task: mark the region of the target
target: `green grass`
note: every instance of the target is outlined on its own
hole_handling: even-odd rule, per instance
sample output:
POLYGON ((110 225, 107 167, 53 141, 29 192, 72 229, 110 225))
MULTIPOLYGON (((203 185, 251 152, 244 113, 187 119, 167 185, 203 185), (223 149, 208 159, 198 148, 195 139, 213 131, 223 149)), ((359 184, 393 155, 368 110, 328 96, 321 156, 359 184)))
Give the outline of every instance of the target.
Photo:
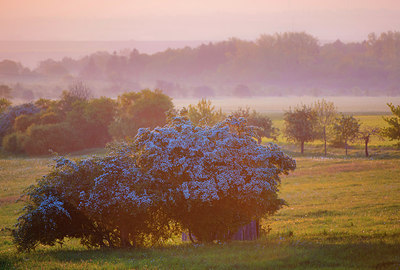
MULTIPOLYGON (((379 159, 386 158, 400 158, 400 153, 397 147, 397 142, 388 140, 387 138, 381 138, 377 136, 371 136, 369 145, 368 145, 370 157, 379 159)), ((279 135, 276 141, 270 140, 272 139, 263 138, 263 143, 274 142, 283 147, 285 151, 294 156, 299 156, 300 146, 289 141, 283 135, 284 125, 283 114, 270 114, 274 127, 278 128, 280 130, 279 135)), ((366 126, 376 126, 381 128, 387 126, 386 122, 383 120, 383 116, 387 116, 389 115, 377 114, 354 114, 354 117, 360 121, 361 127, 366 126)), ((318 156, 323 155, 324 149, 324 144, 322 140, 316 140, 305 144, 305 156, 318 156)), ((364 141, 360 140, 356 140, 356 141, 349 143, 349 153, 348 157, 359 158, 365 156, 364 141)), ((345 149, 330 146, 328 141, 327 152, 328 152, 328 157, 345 158, 345 149)), ((331 139, 332 135, 330 135, 331 139)))
MULTIPOLYGON (((171 269, 340 269, 400 269, 400 182, 398 178, 400 174, 400 160, 396 159, 381 160, 332 158, 328 159, 302 157, 297 159, 298 167, 296 171, 282 179, 281 196, 289 204, 276 214, 263 222, 263 227, 271 231, 257 241, 195 246, 187 243, 171 243, 163 247, 133 250, 89 250, 79 245, 78 240, 70 240, 62 247, 39 247, 36 251, 29 253, 17 253, 8 231, 0 231, 0 269, 171 269)), ((18 159, 0 160, 0 228, 13 226, 23 204, 14 202, 24 189, 49 170, 50 158, 40 159, 18 159)))

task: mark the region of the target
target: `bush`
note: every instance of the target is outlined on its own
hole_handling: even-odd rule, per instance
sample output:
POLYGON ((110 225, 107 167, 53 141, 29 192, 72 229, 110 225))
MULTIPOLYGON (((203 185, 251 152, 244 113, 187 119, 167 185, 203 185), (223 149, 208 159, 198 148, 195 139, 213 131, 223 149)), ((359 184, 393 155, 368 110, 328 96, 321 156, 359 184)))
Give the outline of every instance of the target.
POLYGON ((285 202, 277 197, 278 186, 280 182, 279 175, 295 168, 295 161, 288 157, 275 144, 270 144, 266 147, 258 144, 253 138, 255 134, 253 129, 247 126, 245 118, 238 119, 231 117, 210 128, 195 127, 191 122, 182 118, 175 118, 169 126, 151 131, 147 129, 141 129, 135 140, 135 145, 139 154, 136 162, 146 175, 150 175, 161 182, 161 188, 165 193, 164 211, 186 229, 195 235, 199 241, 211 241, 217 239, 227 240, 242 226, 267 214, 274 214, 285 202))
POLYGON ((39 243, 47 245, 53 245, 56 243, 61 243, 65 237, 73 237, 80 238, 82 243, 89 246, 98 246, 102 245, 100 236, 105 232, 100 232, 100 228, 86 217, 83 212, 77 209, 76 201, 79 197, 79 192, 85 192, 84 186, 88 183, 88 179, 92 180, 96 175, 96 171, 87 162, 78 165, 70 161, 60 158, 57 161, 51 173, 43 177, 36 186, 32 186, 25 192, 29 199, 27 204, 24 208, 24 214, 19 217, 16 225, 17 229, 13 231, 14 240, 19 250, 29 250, 35 248, 39 243), (78 188, 75 193, 73 190, 75 184, 78 188))
POLYGON ((64 123, 60 123, 56 124, 38 125, 33 125, 28 128, 26 132, 26 140, 24 141, 23 148, 27 154, 32 155, 38 155, 49 154, 51 150, 58 153, 65 153, 79 148, 79 138, 76 138, 74 134, 71 130, 68 124, 64 123))
POLYGON ((25 152, 24 151, 23 146, 26 139, 26 136, 23 134, 18 132, 14 132, 5 136, 2 141, 2 145, 4 150, 7 152, 12 153, 16 153, 16 154, 25 152))
POLYGON ((156 192, 150 188, 148 179, 138 171, 130 154, 129 148, 127 148, 102 158, 91 158, 74 162, 64 158, 57 159, 56 164, 51 172, 42 178, 37 185, 30 188, 26 194, 29 199, 28 203, 13 232, 15 242, 19 250, 29 250, 35 248, 38 244, 53 245, 58 242, 62 243, 64 237, 71 237, 80 238, 82 244, 91 247, 105 246, 112 247, 142 246, 151 245, 162 239, 170 236, 172 223, 158 208, 158 204, 153 199, 156 192))
POLYGON ((40 112, 40 109, 33 104, 31 103, 28 103, 19 105, 11 107, 10 107, 0 115, 0 138, 2 138, 8 133, 12 132, 13 127, 15 119, 19 116, 22 115, 32 115, 40 112))
POLYGON ((22 114, 24 115, 19 115, 19 116, 15 118, 13 126, 14 131, 21 132, 25 132, 27 128, 36 122, 37 117, 34 116, 36 115, 30 115, 22 114))
POLYGON ((105 157, 84 159, 76 162, 63 158, 58 159, 52 171, 27 192, 29 200, 24 213, 19 219, 13 232, 15 241, 20 250, 29 250, 39 244, 52 244, 63 241, 64 237, 76 237, 81 239, 83 244, 90 246, 144 246, 157 243, 171 236, 180 227, 194 234, 199 241, 206 242, 216 239, 226 240, 242 226, 254 219, 275 213, 285 202, 277 196, 280 180, 279 175, 295 168, 295 161, 286 155, 274 143, 267 146, 260 145, 253 139, 254 133, 253 129, 247 126, 244 119, 230 118, 212 127, 195 127, 188 119, 176 117, 167 126, 152 130, 142 128, 131 142, 126 142, 113 146, 105 157))
POLYGON ((45 113, 40 116, 40 123, 43 124, 54 124, 58 123, 63 122, 63 120, 57 113, 49 111, 45 113))

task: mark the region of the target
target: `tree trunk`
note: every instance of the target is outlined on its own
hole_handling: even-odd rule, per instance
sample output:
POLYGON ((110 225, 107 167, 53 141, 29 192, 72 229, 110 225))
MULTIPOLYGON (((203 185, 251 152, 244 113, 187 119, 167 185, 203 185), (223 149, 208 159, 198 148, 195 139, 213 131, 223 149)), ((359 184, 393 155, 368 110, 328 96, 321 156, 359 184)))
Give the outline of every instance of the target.
POLYGON ((305 153, 304 152, 304 141, 302 141, 301 144, 301 154, 305 153))
POLYGON ((347 157, 348 154, 348 148, 347 139, 345 142, 345 153, 347 157))
POLYGON ((365 153, 366 157, 369 157, 368 149, 369 137, 366 137, 365 140, 365 153))
POLYGON ((326 158, 327 155, 327 147, 326 132, 326 127, 324 126, 323 130, 324 144, 324 154, 326 158))
POLYGON ((190 241, 193 243, 195 243, 194 238, 193 240, 192 234, 190 229, 188 229, 188 233, 190 241))
POLYGON ((127 227, 128 226, 123 225, 121 226, 120 227, 120 231, 121 243, 121 247, 130 247, 131 245, 129 239, 129 231, 127 227))

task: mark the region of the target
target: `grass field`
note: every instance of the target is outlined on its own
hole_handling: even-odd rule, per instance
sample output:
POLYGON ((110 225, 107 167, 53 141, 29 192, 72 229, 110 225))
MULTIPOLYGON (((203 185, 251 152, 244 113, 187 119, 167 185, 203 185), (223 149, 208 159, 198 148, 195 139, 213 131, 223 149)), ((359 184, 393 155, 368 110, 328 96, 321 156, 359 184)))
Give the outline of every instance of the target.
MULTIPOLYGON (((344 156, 344 149, 328 148, 328 158, 321 158, 323 149, 321 140, 306 145, 304 156, 299 154, 298 146, 289 143, 279 136, 278 142, 286 152, 295 157, 297 161, 297 169, 289 175, 283 177, 280 195, 289 203, 277 213, 261 222, 265 232, 259 241, 203 245, 194 245, 182 242, 178 239, 171 240, 163 246, 146 249, 127 250, 87 249, 79 245, 77 240, 68 240, 63 246, 47 247, 41 246, 31 253, 17 253, 8 230, 15 222, 24 203, 15 201, 21 196, 23 190, 49 171, 52 161, 52 157, 32 158, 13 157, 0 159, 0 243, 0 269, 400 269, 400 150, 394 147, 392 142, 376 140, 371 141, 371 158, 364 158, 363 146, 360 142, 353 144, 348 157, 344 156)), ((380 126, 384 125, 381 115, 355 115, 364 124, 380 126)), ((93 154, 104 155, 104 149, 93 149, 74 153, 73 157, 93 154)), ((275 126, 283 128, 282 114, 273 114, 272 118, 275 126)))
MULTIPOLYGON (((283 178, 281 190, 281 197, 287 200, 289 206, 283 208, 274 216, 269 218, 263 222, 263 227, 271 231, 257 241, 195 246, 172 241, 163 247, 135 250, 88 250, 82 247, 74 240, 69 241, 62 247, 39 247, 36 251, 29 253, 17 253, 8 231, 4 230, 0 233, 0 269, 199 269, 385 269, 400 269, 400 159, 387 159, 383 160, 297 157, 298 169, 290 175, 283 178)), ((0 161, 0 228, 11 227, 15 222, 23 203, 15 201, 24 189, 49 170, 50 158, 40 159, 12 159, 0 161)))

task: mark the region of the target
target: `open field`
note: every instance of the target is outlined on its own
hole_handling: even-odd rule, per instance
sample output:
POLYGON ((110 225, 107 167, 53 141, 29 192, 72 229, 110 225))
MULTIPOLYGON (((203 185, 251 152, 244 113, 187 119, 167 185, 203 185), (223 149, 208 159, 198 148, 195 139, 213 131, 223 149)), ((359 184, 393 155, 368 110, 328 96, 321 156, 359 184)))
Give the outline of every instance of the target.
MULTIPOLYGON (((228 113, 236 110, 240 107, 244 108, 248 106, 251 110, 255 110, 262 113, 276 113, 280 114, 292 107, 302 104, 309 105, 323 98, 328 101, 333 102, 338 108, 338 112, 353 113, 365 113, 370 114, 389 113, 390 110, 386 103, 400 104, 400 97, 394 97, 380 96, 376 97, 344 96, 319 97, 307 96, 272 96, 270 97, 236 98, 230 97, 219 97, 211 98, 212 103, 217 109, 221 108, 223 112, 228 113)), ((174 105, 179 108, 186 107, 190 104, 197 104, 200 100, 197 98, 189 98, 185 99, 181 98, 173 99, 174 105)))
MULTIPOLYGON (((280 196, 289 203, 275 215, 263 222, 263 227, 270 232, 257 241, 195 246, 188 244, 182 244, 179 240, 171 241, 163 247, 135 250, 89 250, 80 246, 76 240, 69 241, 62 247, 39 247, 35 252, 17 254, 8 231, 4 230, 0 233, 0 269, 185 269, 358 269, 400 269, 400 179, 400 159, 373 160, 360 158, 356 159, 297 157, 298 167, 291 175, 283 177, 280 196)), ((14 223, 23 204, 15 201, 24 189, 49 170, 52 158, 19 159, 0 160, 0 228, 9 227, 14 223)))

